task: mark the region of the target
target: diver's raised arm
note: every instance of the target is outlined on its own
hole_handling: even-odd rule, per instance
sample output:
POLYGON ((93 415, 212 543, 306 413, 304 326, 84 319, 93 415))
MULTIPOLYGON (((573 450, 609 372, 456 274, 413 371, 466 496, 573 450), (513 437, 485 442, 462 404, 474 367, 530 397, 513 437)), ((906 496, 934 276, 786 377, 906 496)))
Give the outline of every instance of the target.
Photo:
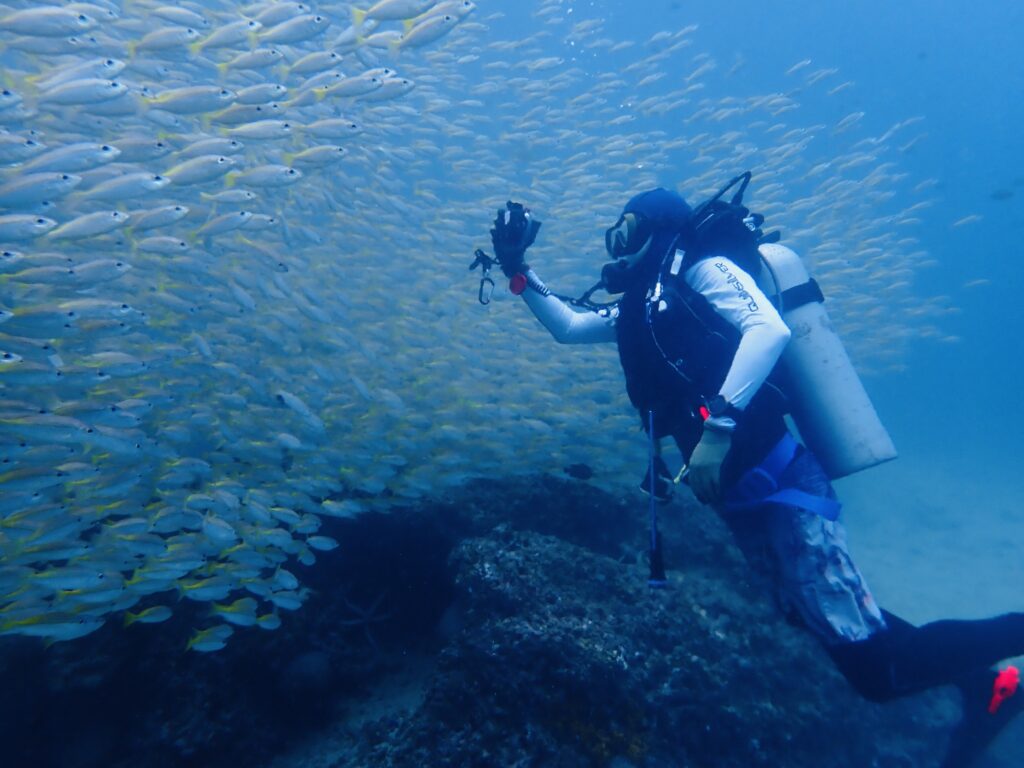
POLYGON ((514 293, 522 285, 521 295, 535 316, 550 333, 557 342, 565 344, 616 342, 615 319, 616 314, 613 308, 591 311, 577 312, 573 310, 561 299, 553 295, 532 269, 525 265, 526 272, 522 274, 526 282, 517 281, 514 275, 511 287, 514 293))
POLYGON ((510 278, 510 291, 522 296, 537 318, 559 343, 594 343, 616 341, 614 312, 610 310, 575 312, 559 298, 553 295, 536 274, 524 261, 525 251, 533 243, 541 225, 522 204, 508 201, 504 210, 498 210, 491 233, 494 252, 504 274, 510 278))

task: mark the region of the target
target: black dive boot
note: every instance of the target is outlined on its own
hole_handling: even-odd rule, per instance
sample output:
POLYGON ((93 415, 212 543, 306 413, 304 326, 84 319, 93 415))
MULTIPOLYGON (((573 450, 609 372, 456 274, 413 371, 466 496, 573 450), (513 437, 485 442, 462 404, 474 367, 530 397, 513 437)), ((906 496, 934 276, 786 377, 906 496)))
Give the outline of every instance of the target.
POLYGON ((1024 690, 1018 691, 1016 670, 1011 667, 997 673, 990 671, 973 676, 959 685, 963 701, 963 714, 960 722, 952 734, 948 751, 941 768, 969 768, 995 738, 1006 724, 1024 709, 1024 690))

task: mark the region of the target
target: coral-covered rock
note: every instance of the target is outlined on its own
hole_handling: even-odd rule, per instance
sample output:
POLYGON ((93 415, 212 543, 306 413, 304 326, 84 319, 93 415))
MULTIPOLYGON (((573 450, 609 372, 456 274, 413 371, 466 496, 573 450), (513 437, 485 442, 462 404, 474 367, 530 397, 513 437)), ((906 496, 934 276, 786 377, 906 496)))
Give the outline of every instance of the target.
POLYGON ((463 631, 445 651, 423 708, 396 730, 376 734, 380 741, 361 756, 367 764, 397 766, 423 765, 694 766, 920 766, 936 763, 944 738, 936 728, 950 712, 948 697, 937 705, 921 700, 880 707, 859 701, 811 638, 782 621, 768 603, 740 597, 729 582, 737 573, 724 566, 715 578, 702 571, 675 573, 667 590, 649 589, 645 571, 548 536, 501 527, 488 536, 463 542, 450 558, 465 621, 463 631))

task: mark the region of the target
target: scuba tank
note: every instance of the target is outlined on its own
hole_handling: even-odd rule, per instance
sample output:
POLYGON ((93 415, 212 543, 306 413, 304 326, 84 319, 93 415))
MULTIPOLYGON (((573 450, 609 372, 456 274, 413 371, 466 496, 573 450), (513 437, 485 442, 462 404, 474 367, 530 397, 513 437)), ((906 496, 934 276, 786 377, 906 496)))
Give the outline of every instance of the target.
POLYGON ((703 254, 721 250, 752 275, 758 285, 773 302, 792 334, 780 361, 791 412, 804 443, 817 456, 831 479, 843 477, 897 457, 893 442, 881 422, 823 306, 824 297, 795 251, 778 244, 779 232, 762 233, 763 216, 751 212, 741 201, 752 176, 749 170, 731 180, 724 188, 694 211, 693 221, 685 239, 687 254, 700 258, 703 254), (727 202, 724 195, 738 185, 737 190, 727 202))
POLYGON ((821 462, 830 478, 837 479, 896 458, 895 446, 877 414, 823 306, 824 297, 797 254, 792 250, 776 243, 764 243, 758 247, 763 261, 760 275, 753 275, 758 285, 775 304, 792 335, 781 358, 793 417, 804 442, 821 462))

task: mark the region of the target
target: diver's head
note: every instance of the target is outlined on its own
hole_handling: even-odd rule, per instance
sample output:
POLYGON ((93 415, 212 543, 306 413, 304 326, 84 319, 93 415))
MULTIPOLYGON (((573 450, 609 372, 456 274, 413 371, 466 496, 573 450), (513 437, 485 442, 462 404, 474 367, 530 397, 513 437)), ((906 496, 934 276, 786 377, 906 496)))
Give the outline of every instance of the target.
POLYGON ((647 266, 660 264, 690 219, 691 208, 679 194, 661 188, 657 188, 639 194, 630 199, 616 223, 606 231, 605 242, 609 256, 614 260, 602 269, 602 279, 608 293, 621 293, 638 278, 644 276, 648 271, 647 266))

